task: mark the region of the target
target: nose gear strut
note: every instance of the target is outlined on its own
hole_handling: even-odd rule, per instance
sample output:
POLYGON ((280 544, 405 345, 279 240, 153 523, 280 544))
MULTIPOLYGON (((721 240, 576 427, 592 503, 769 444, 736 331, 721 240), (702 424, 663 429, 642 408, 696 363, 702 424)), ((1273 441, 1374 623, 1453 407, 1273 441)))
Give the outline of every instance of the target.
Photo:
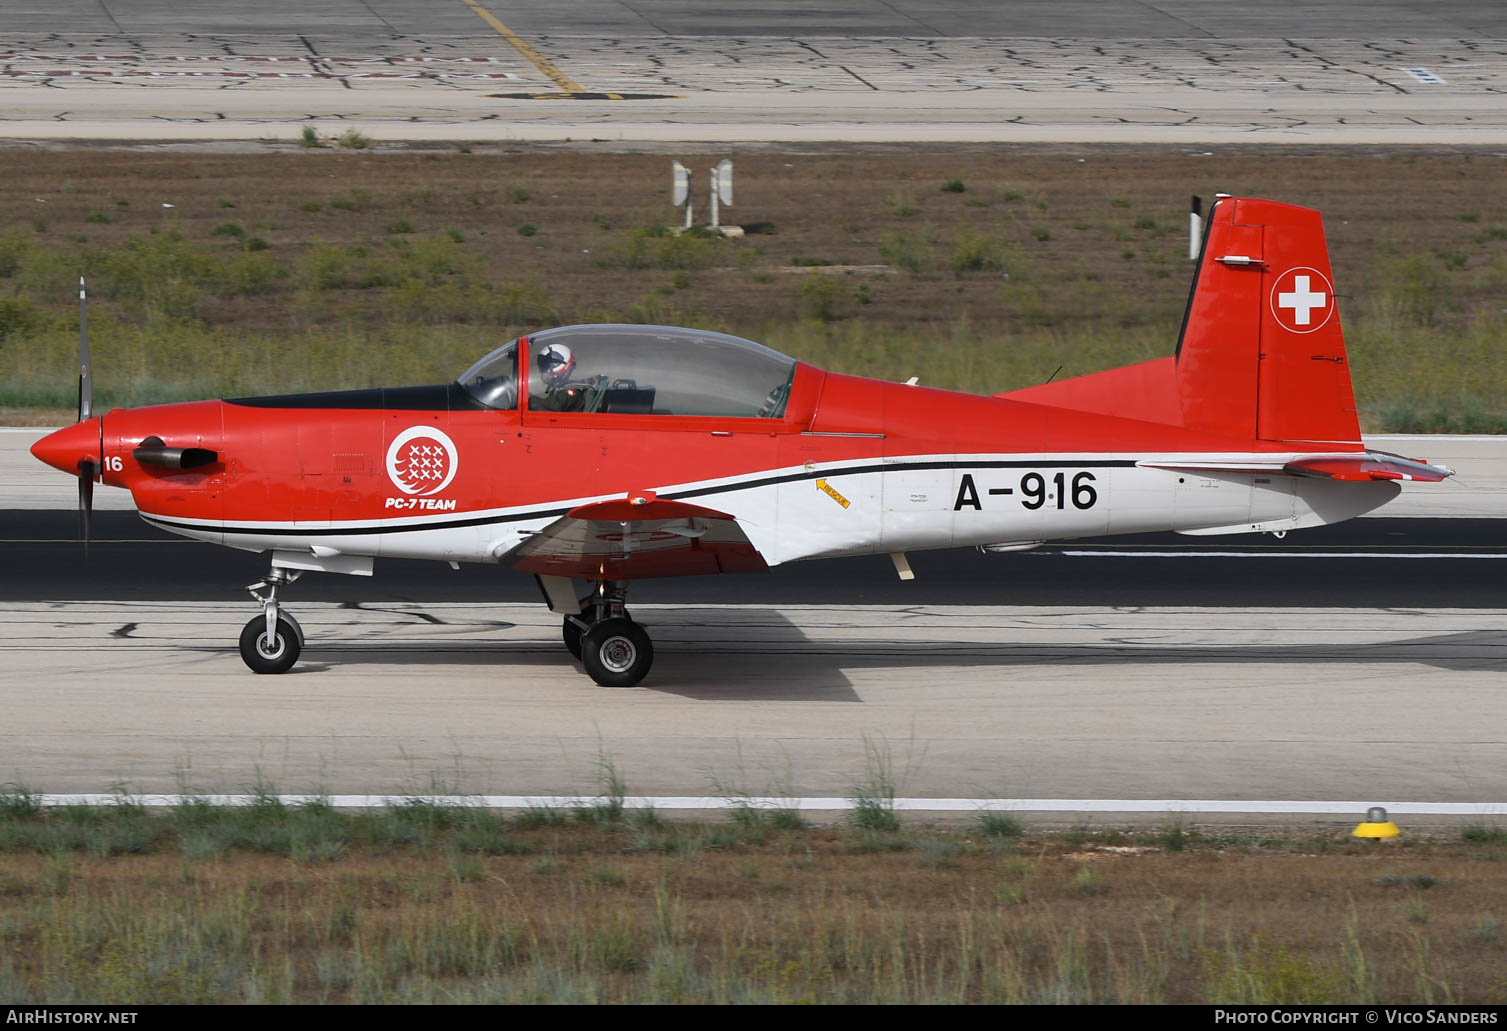
POLYGON ((244 626, 239 643, 241 656, 248 667, 256 673, 273 674, 285 672, 295 664, 300 655, 304 639, 302 628, 294 617, 282 611, 278 596, 279 588, 289 585, 298 579, 302 571, 273 565, 268 576, 246 587, 252 598, 263 607, 263 614, 253 618, 244 626))

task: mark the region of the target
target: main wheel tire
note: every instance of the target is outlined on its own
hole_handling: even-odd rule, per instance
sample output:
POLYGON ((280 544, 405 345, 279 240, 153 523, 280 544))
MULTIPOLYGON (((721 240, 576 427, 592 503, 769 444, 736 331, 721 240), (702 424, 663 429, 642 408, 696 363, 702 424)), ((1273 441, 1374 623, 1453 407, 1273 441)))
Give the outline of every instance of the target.
POLYGON ((612 618, 593 624, 582 637, 582 661, 587 673, 601 686, 623 687, 636 685, 646 676, 653 662, 653 646, 646 632, 630 619, 612 618))
POLYGON ((576 661, 582 660, 582 637, 584 632, 580 625, 575 621, 576 617, 565 616, 563 620, 562 629, 562 637, 566 648, 576 661))
POLYGON ((299 658, 301 647, 299 636, 293 625, 287 618, 279 616, 275 628, 276 647, 270 651, 266 648, 265 635, 267 625, 265 616, 257 616, 248 622, 240 635, 239 648, 244 662, 252 671, 261 674, 280 674, 291 668, 299 658))

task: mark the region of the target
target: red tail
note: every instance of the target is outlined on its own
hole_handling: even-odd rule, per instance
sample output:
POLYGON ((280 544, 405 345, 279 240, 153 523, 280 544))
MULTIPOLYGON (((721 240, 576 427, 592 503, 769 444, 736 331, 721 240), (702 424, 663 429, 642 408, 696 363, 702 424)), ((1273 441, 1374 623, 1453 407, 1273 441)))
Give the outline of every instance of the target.
POLYGON ((1224 198, 1213 207, 1175 357, 1003 394, 1015 400, 1168 423, 1233 437, 1306 442, 1358 444, 1361 438, 1320 213, 1271 201, 1224 198))

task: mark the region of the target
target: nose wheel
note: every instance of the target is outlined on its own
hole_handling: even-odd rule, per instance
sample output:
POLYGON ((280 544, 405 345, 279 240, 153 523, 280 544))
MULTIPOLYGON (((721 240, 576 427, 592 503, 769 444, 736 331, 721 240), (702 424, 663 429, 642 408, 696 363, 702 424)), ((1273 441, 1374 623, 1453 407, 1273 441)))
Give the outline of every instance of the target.
POLYGON ((247 622, 240 636, 239 647, 244 663, 254 672, 261 674, 276 674, 285 672, 295 664, 301 652, 301 638, 288 617, 279 617, 276 621, 270 647, 267 638, 267 623, 264 617, 258 616, 247 622))
POLYGON ((240 654, 248 668, 259 674, 280 674, 291 668, 299 658, 303 643, 303 632, 297 621, 289 614, 282 612, 277 596, 278 588, 292 583, 300 575, 298 571, 275 567, 267 578, 247 587, 248 592, 263 606, 263 613, 251 619, 242 630, 239 641, 240 654))

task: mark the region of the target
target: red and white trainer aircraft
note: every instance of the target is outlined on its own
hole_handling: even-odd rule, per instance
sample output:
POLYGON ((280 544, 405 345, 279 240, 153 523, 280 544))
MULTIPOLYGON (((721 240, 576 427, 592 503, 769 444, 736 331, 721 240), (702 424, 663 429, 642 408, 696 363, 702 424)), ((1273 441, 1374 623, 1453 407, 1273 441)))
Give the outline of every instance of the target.
POLYGON ((1449 469, 1367 449, 1361 438, 1320 214, 1267 200, 1223 198, 1212 211, 1176 351, 1171 357, 988 397, 824 372, 746 340, 701 330, 637 325, 570 326, 532 334, 502 345, 447 385, 167 404, 89 416, 85 357, 79 422, 36 443, 37 458, 78 478, 86 510, 94 481, 129 489, 144 520, 177 534, 270 555, 270 574, 249 589, 263 607, 240 634, 241 656, 257 673, 285 672, 299 657, 304 635, 277 595, 306 570, 370 575, 375 558, 399 557, 503 564, 535 575, 551 610, 564 615, 564 644, 600 685, 635 685, 652 665, 652 642, 624 607, 626 582, 638 578, 753 571, 808 558, 889 552, 905 577, 907 550, 976 546, 1004 550, 1062 538, 1165 531, 1202 535, 1285 530, 1337 522, 1376 508, 1398 494, 1398 480, 1442 480, 1449 469), (583 599, 575 581, 594 585, 583 599))

